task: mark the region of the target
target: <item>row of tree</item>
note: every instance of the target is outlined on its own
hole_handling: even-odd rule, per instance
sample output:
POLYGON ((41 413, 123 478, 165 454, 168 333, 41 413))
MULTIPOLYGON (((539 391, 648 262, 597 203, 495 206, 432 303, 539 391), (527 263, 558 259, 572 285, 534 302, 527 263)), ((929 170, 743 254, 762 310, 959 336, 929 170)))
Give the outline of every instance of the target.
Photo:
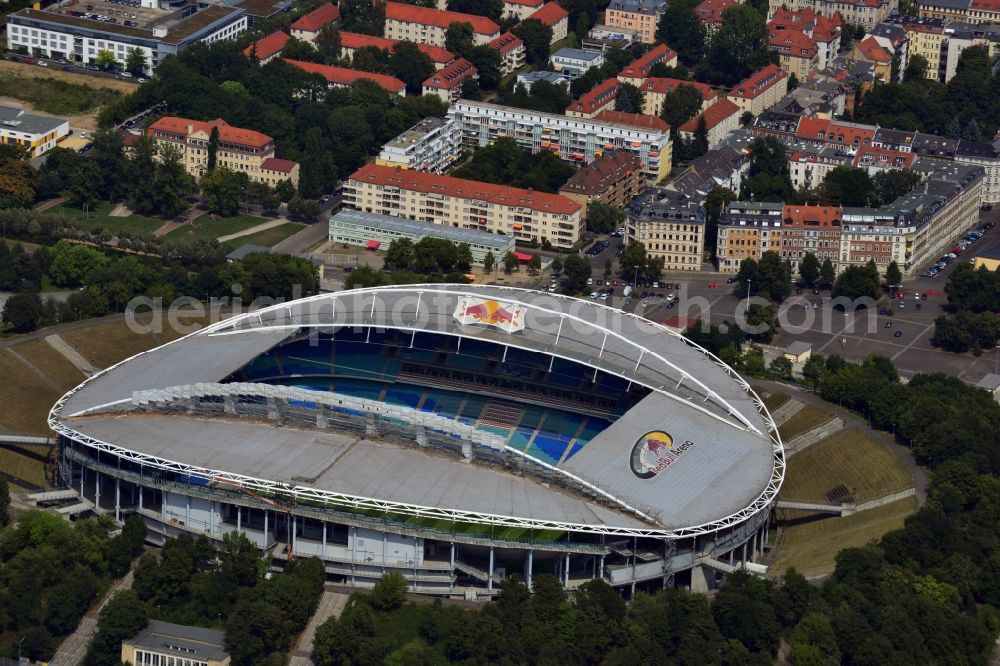
POLYGON ((984 267, 976 269, 964 263, 957 266, 952 272, 945 287, 949 303, 954 312, 949 315, 943 315, 935 319, 935 330, 932 343, 949 351, 959 352, 972 351, 978 355, 984 350, 993 349, 1000 341, 1000 317, 996 313, 1000 312, 1000 271, 991 271, 984 267))
POLYGON ((575 172, 574 167, 551 152, 543 151, 534 154, 522 148, 514 138, 504 137, 497 140, 491 145, 480 148, 474 152, 470 159, 452 172, 455 177, 470 179, 475 181, 501 184, 555 194, 575 172))

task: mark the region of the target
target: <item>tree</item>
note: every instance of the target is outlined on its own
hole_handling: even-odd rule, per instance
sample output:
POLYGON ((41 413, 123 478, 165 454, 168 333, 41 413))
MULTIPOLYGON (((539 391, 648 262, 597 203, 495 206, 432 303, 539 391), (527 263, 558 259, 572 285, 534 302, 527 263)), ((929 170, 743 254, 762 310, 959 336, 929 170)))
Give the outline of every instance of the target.
POLYGON ((36 190, 40 184, 38 174, 31 165, 27 162, 25 153, 8 144, 5 151, 0 154, 0 209, 13 208, 29 208, 35 199, 36 190))
MULTIPOLYGON (((336 61, 341 57, 342 47, 340 32, 336 23, 329 23, 321 28, 315 40, 315 47, 326 63, 331 64, 336 61)), ((402 44, 396 44, 397 49, 402 44)))
POLYGON ((106 49, 98 49, 95 59, 96 64, 103 69, 109 69, 115 67, 117 64, 117 60, 114 52, 106 49))
POLYGON ((902 284, 902 274, 898 266, 897 262, 893 261, 886 268, 885 276, 887 284, 891 286, 902 284))
POLYGON ((573 254, 568 256, 564 262, 563 270, 567 279, 566 286, 567 293, 577 293, 585 289, 587 285, 587 280, 591 277, 592 269, 591 263, 579 254, 573 254))
POLYGON ((791 182, 790 173, 785 146, 774 137, 757 138, 750 146, 752 154, 752 161, 742 187, 741 198, 756 201, 790 201, 794 199, 795 190, 791 182))
POLYGON ((9 485, 6 477, 0 476, 0 527, 6 526, 9 520, 9 514, 10 498, 9 485))
POLYGON ((371 599, 373 607, 379 610, 388 611, 398 608, 402 605, 408 588, 408 583, 400 573, 392 572, 383 575, 373 588, 371 599))
POLYGON ((700 111, 703 101, 702 93, 692 85, 682 84, 665 95, 661 116, 666 123, 675 131, 700 111))
POLYGON ((503 258, 504 271, 508 274, 512 273, 519 265, 518 259, 516 257, 513 252, 507 252, 503 258))
POLYGON ((448 0, 447 5, 447 9, 451 11, 488 17, 495 21, 500 21, 503 8, 501 0, 448 0))
POLYGON ((344 31, 379 36, 384 35, 385 15, 385 5, 384 0, 343 0, 339 3, 340 13, 340 29, 344 31))
POLYGON ((478 81, 475 77, 469 77, 462 81, 460 96, 463 99, 474 101, 478 101, 483 99, 483 93, 478 81))
POLYGON ((207 149, 207 161, 206 170, 210 172, 216 169, 219 138, 219 134, 218 127, 213 125, 210 134, 207 149))
POLYGON ((85 666, 120 665, 121 642, 133 636, 147 624, 147 610, 134 591, 126 590, 117 593, 101 611, 97 627, 97 632, 91 640, 84 661, 85 666))
POLYGON ((420 95, 422 90, 422 83, 436 70, 429 56, 412 43, 404 41, 396 43, 393 51, 388 60, 388 66, 393 75, 405 83, 407 87, 407 93, 413 95, 420 95))
POLYGON ((905 82, 910 82, 921 81, 925 79, 929 68, 929 64, 926 58, 919 54, 913 54, 909 57, 907 65, 904 71, 903 78, 905 82))
POLYGON ((200 185, 207 200, 208 210, 213 214, 225 217, 231 217, 238 213, 246 176, 223 167, 220 167, 206 173, 202 178, 200 185))
POLYGON ((188 174, 181 161, 181 154, 177 148, 168 144, 163 144, 160 148, 160 160, 156 173, 156 193, 154 209, 161 215, 170 218, 175 217, 188 208, 186 197, 194 193, 197 186, 192 176, 188 174))
POLYGON ((817 257, 811 252, 807 252, 803 257, 799 265, 799 273, 803 281, 808 285, 814 284, 819 277, 820 273, 820 263, 817 257))
POLYGON ((223 537, 223 543, 219 550, 220 572, 224 579, 236 587, 252 587, 260 580, 261 572, 261 550, 242 532, 227 532, 223 537))
POLYGON ((548 61, 549 49, 552 39, 552 29, 536 19, 529 18, 512 27, 511 32, 520 38, 524 42, 527 64, 542 64, 548 61))
POLYGON ((705 245, 714 257, 717 251, 718 229, 718 222, 723 208, 738 197, 736 193, 726 187, 716 186, 709 191, 705 201, 706 219, 705 245))
POLYGON ((877 299, 879 295, 879 281, 878 272, 872 264, 865 266, 848 266, 836 279, 833 286, 832 293, 833 298, 844 297, 851 299, 868 298, 877 299))
POLYGON ((314 222, 321 213, 321 206, 316 200, 294 196, 288 203, 287 209, 290 215, 297 217, 308 223, 314 222))
POLYGON ((820 271, 820 283, 826 286, 833 285, 836 275, 832 262, 828 257, 823 262, 820 271))
POLYGON ((873 188, 873 183, 867 172, 863 169, 845 166, 838 166, 828 172, 818 189, 820 205, 836 205, 858 207, 864 207, 871 203, 873 188))
POLYGON ((617 208, 601 201, 594 200, 588 204, 586 224, 589 231, 596 233, 609 233, 613 231, 624 221, 625 217, 624 212, 617 208))
POLYGON ((749 291, 751 295, 760 295, 778 303, 785 299, 791 291, 790 278, 790 270, 787 263, 782 261, 779 255, 773 251, 767 251, 761 255, 761 260, 746 259, 741 262, 740 269, 737 275, 741 292, 749 291))
POLYGON ((694 12, 694 7, 699 4, 697 0, 679 0, 681 1, 668 3, 666 10, 660 17, 656 32, 657 39, 670 45, 678 54, 679 59, 684 63, 690 66, 697 64, 703 56, 706 39, 705 28, 694 12))
POLYGON ((812 391, 817 391, 822 379, 826 372, 826 365, 823 357, 817 354, 811 354, 804 364, 802 372, 804 378, 812 383, 812 391))
POLYGON ((278 183, 275 187, 275 193, 280 202, 286 203, 291 201, 296 195, 295 187, 290 180, 286 179, 278 183))
POLYGON ((792 378, 792 363, 785 355, 780 355, 773 359, 769 367, 769 373, 777 379, 788 380, 792 378))
POLYGON ((642 273, 645 269, 647 255, 645 247, 642 243, 635 241, 631 241, 623 250, 619 258, 619 265, 622 275, 628 280, 635 280, 638 274, 642 273))
POLYGON ((488 251, 484 258, 483 264, 485 273, 490 274, 492 273, 495 267, 496 263, 496 258, 492 251, 488 251))
POLYGON ((541 269, 541 257, 535 253, 532 257, 528 264, 529 269, 533 271, 537 271, 541 269))
POLYGON ((884 206, 892 203, 899 197, 911 191, 920 179, 919 173, 907 170, 885 170, 877 173, 872 179, 873 190, 870 199, 870 206, 884 206))
POLYGON ((383 275, 378 271, 368 266, 359 266, 348 276, 345 282, 345 289, 365 288, 384 285, 383 275))
POLYGON ((465 54, 470 52, 475 45, 474 30, 471 24, 466 22, 450 22, 445 33, 445 49, 461 57, 465 57, 465 54))
POLYGON ((126 70, 135 76, 140 77, 145 74, 147 65, 147 59, 145 54, 140 48, 132 48, 127 51, 125 63, 126 70))
POLYGON ((407 238, 398 238, 391 242, 384 258, 384 268, 387 270, 411 270, 415 261, 415 256, 414 245, 411 239, 407 238))
POLYGON ((637 87, 628 83, 623 83, 619 92, 618 96, 615 100, 615 110, 627 113, 641 114, 644 106, 644 93, 637 87))
POLYGON ((715 83, 731 85, 743 79, 753 71, 762 67, 771 62, 771 54, 767 51, 768 33, 763 15, 750 5, 734 5, 724 9, 722 15, 722 24, 715 32, 710 40, 707 60, 701 64, 702 69, 708 66, 707 76, 715 83))
POLYGON ((551 269, 553 273, 558 274, 562 272, 564 268, 564 261, 559 257, 557 256, 552 259, 551 265, 551 269))
POLYGON ((480 87, 484 89, 493 90, 497 88, 501 80, 501 60, 499 52, 486 45, 472 47, 465 57, 477 68, 477 80, 480 87))
POLYGON ((769 343, 778 327, 777 317, 772 306, 758 303, 753 303, 747 309, 745 315, 746 322, 748 326, 748 337, 753 340, 765 343, 769 343))

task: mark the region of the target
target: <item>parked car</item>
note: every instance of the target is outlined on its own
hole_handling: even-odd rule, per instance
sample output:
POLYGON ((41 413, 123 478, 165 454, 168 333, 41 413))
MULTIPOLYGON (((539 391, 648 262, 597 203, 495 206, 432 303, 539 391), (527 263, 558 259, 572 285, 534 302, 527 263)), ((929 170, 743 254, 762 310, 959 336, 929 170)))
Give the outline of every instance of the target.
POLYGON ((39 60, 35 63, 39 66, 44 67, 48 67, 48 63, 46 61, 42 60, 39 60))

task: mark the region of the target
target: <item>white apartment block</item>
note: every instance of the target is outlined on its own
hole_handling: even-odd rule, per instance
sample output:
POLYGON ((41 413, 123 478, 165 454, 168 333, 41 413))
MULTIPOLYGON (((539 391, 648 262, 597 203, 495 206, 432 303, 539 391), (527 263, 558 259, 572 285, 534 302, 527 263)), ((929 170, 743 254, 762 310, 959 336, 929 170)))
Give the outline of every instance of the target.
POLYGON ((435 173, 443 173, 459 158, 462 149, 460 132, 454 119, 431 116, 424 119, 384 145, 376 161, 378 165, 420 170, 435 173))

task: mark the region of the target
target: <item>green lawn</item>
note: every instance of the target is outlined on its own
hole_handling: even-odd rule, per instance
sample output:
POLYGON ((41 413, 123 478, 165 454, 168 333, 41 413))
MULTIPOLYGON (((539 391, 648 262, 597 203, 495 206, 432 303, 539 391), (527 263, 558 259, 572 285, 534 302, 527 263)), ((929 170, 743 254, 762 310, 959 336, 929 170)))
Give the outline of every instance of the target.
MULTIPOLYGON (((221 218, 213 220, 208 214, 203 214, 185 225, 167 234, 167 238, 175 239, 185 237, 193 237, 206 240, 214 239, 242 231, 268 221, 267 219, 254 216, 245 215, 228 218, 221 218)), ((242 245, 242 239, 236 239, 242 245)))
POLYGON ((832 419, 834 415, 827 411, 816 406, 807 404, 777 427, 783 441, 787 442, 811 430, 832 419))
POLYGON ((60 214, 77 220, 77 226, 85 230, 92 231, 99 228, 115 233, 123 229, 136 233, 150 235, 164 224, 166 220, 134 214, 127 217, 112 217, 108 214, 113 210, 114 204, 102 202, 93 209, 86 212, 66 204, 51 208, 45 213, 60 214))
POLYGON ((230 243, 237 246, 244 244, 253 244, 268 247, 272 247, 282 241, 309 226, 301 223, 288 222, 279 226, 257 232, 253 234, 233 239, 230 243))
POLYGON ((22 100, 31 104, 34 109, 49 113, 61 115, 74 115, 88 112, 100 107, 120 97, 120 92, 107 88, 97 89, 52 78, 43 78, 25 77, 7 73, 0 73, 0 95, 22 100))

